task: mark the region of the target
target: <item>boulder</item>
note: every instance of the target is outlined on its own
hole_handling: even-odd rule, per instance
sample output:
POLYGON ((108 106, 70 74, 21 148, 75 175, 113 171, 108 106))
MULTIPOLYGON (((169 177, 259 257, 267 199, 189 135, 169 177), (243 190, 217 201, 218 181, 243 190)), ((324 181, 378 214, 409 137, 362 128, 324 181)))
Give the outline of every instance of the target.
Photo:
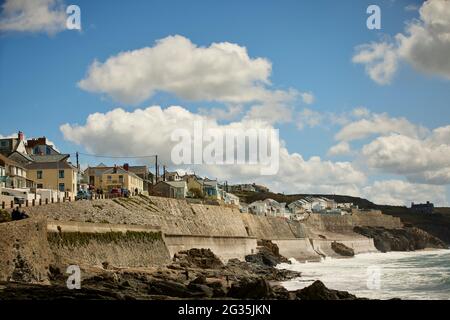
POLYGON ((341 243, 333 241, 331 245, 332 250, 338 254, 345 257, 352 257, 355 255, 354 250, 341 243))
POLYGON ((261 278, 244 278, 239 281, 234 283, 233 283, 231 287, 228 292, 228 297, 240 299, 263 299, 272 297, 272 292, 271 288, 269 284, 265 279, 261 278))
POLYGON ((174 255, 174 262, 178 262, 181 266, 186 267, 198 268, 207 269, 218 269, 223 267, 224 265, 220 259, 209 249, 201 249, 193 248, 193 249, 182 251, 174 255))
POLYGON ((329 289, 320 281, 318 280, 309 286, 295 292, 296 298, 302 300, 357 300, 357 297, 345 291, 341 291, 329 289))

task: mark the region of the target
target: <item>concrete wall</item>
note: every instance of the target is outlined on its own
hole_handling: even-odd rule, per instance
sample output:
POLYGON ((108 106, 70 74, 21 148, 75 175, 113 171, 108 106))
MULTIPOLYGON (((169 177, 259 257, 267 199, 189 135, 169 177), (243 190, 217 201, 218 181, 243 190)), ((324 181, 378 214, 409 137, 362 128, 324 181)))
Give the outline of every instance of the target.
MULTIPOLYGON (((158 226, 167 237, 169 251, 171 256, 177 250, 182 250, 195 247, 210 248, 225 260, 231 258, 241 258, 255 248, 254 240, 243 240, 243 238, 252 238, 276 240, 282 252, 289 256, 306 259, 317 258, 318 255, 307 239, 325 239, 331 241, 335 240, 341 242, 345 240, 352 241, 351 245, 358 246, 356 240, 361 240, 361 247, 357 249, 357 253, 373 250, 370 244, 364 244, 367 239, 352 232, 355 225, 382 226, 389 228, 400 228, 401 224, 398 218, 383 215, 379 212, 368 212, 355 214, 347 216, 323 215, 313 214, 303 222, 296 222, 274 217, 264 217, 241 213, 236 208, 208 205, 192 204, 184 200, 147 196, 131 197, 108 200, 81 201, 75 202, 54 204, 42 207, 28 208, 27 212, 33 215, 44 215, 53 220, 62 221, 70 221, 107 222, 111 224, 134 226, 158 226)), ((322 242, 316 242, 321 246, 322 242)))
POLYGON ((320 261, 321 257, 314 249, 312 245, 312 241, 306 238, 304 239, 295 239, 275 240, 271 241, 279 246, 280 254, 288 258, 293 258, 297 260, 302 262, 309 261, 320 261))
POLYGON ((65 265, 75 264, 79 265, 102 266, 106 261, 110 266, 121 267, 146 267, 166 264, 170 262, 170 255, 164 241, 164 237, 159 227, 143 226, 135 226, 72 222, 49 221, 47 228, 49 232, 48 237, 50 248, 55 258, 56 264, 65 265))
POLYGON ((180 251, 195 248, 209 248, 224 262, 234 258, 244 260, 246 255, 256 253, 257 243, 256 238, 240 237, 222 237, 218 236, 214 237, 178 235, 165 235, 165 241, 171 256, 180 251))
MULTIPOLYGON (((365 238, 367 239, 359 239, 343 240, 337 241, 351 248, 354 249, 355 254, 375 252, 378 252, 373 243, 373 239, 365 238)), ((338 254, 332 249, 331 245, 334 240, 316 239, 312 239, 311 241, 315 251, 328 257, 340 258, 343 257, 338 254)))
POLYGON ((401 228, 402 224, 399 218, 381 214, 380 210, 371 212, 363 213, 342 216, 336 215, 312 214, 306 219, 303 222, 306 226, 312 229, 336 232, 352 232, 355 226, 373 226, 389 228, 391 229, 396 228, 401 228))
POLYGON ((17 281, 37 283, 48 283, 48 269, 49 265, 52 261, 52 256, 48 244, 46 236, 46 220, 43 218, 35 218, 33 219, 27 219, 19 221, 4 223, 0 223, 0 281, 7 281, 12 280, 17 281))

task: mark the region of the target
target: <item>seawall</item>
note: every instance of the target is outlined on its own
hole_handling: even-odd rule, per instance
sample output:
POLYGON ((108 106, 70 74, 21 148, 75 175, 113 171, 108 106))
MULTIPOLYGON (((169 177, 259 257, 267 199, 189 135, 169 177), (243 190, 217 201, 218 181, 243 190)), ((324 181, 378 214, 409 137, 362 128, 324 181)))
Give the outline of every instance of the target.
MULTIPOLYGON (((274 217, 263 217, 239 212, 236 208, 210 205, 192 204, 184 200, 145 196, 138 197, 59 203, 46 206, 26 208, 31 216, 45 216, 52 221, 101 224, 103 229, 108 224, 117 228, 125 225, 129 228, 146 227, 158 227, 164 236, 164 242, 170 256, 179 251, 194 248, 210 248, 224 261, 233 258, 241 259, 246 255, 256 251, 256 239, 267 239, 276 242, 283 255, 301 260, 318 260, 323 252, 327 255, 335 255, 330 251, 332 241, 338 241, 354 248, 357 253, 374 251, 373 240, 352 232, 355 226, 382 226, 388 228, 400 228, 401 224, 399 219, 383 215, 379 212, 366 212, 345 216, 323 215, 314 214, 304 221, 296 222, 274 217)), ((96 264, 101 263, 102 257, 94 258, 96 264)), ((92 262, 85 256, 79 258, 92 262)))
POLYGON ((73 264, 99 267, 111 265, 117 267, 146 267, 162 265, 170 262, 170 255, 164 240, 164 237, 159 227, 143 226, 133 226, 110 224, 99 224, 93 223, 48 221, 47 228, 48 233, 47 238, 54 260, 57 265, 69 265, 73 264))
POLYGON ((5 223, 0 223, 0 281, 15 281, 35 283, 48 283, 48 268, 53 259, 47 240, 46 223, 46 218, 33 218, 25 220, 5 223))

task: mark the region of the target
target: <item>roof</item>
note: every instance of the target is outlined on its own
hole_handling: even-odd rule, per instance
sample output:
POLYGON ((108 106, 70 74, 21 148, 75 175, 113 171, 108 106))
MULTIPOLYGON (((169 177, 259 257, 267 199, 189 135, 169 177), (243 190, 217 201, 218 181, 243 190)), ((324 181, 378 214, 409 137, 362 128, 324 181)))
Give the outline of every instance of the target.
POLYGON ((24 166, 23 166, 11 159, 10 159, 2 154, 0 154, 0 165, 2 165, 4 166, 5 164, 10 165, 21 168, 24 168, 24 166))
POLYGON ((36 170, 43 169, 70 169, 77 170, 77 168, 69 163, 64 161, 60 162, 39 162, 31 163, 25 166, 26 169, 36 170))
POLYGON ((215 180, 203 180, 203 184, 207 186, 209 186, 216 187, 217 185, 217 181, 215 180))
POLYGON ((70 154, 63 154, 43 155, 39 155, 31 154, 30 157, 33 161, 38 162, 60 162, 66 160, 70 157, 70 154))
POLYGON ((178 188, 186 188, 187 185, 185 181, 163 181, 173 187, 178 188))
POLYGON ((119 166, 115 167, 112 167, 104 171, 102 174, 129 174, 129 175, 142 180, 142 178, 141 178, 134 173, 130 171, 128 171, 119 166), (114 170, 117 170, 115 173, 114 170))

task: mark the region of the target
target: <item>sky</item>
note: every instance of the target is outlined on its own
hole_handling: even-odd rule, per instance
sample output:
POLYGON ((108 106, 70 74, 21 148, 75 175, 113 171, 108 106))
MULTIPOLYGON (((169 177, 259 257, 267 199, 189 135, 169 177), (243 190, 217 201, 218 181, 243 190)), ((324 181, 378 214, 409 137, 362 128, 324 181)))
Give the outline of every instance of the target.
POLYGON ((154 164, 153 158, 97 158, 83 154, 109 155, 117 157, 159 154, 160 162, 172 169, 191 171, 231 183, 258 182, 266 185, 276 192, 345 194, 364 197, 381 204, 408 205, 412 202, 432 201, 439 206, 450 205, 450 0, 419 1, 397 0, 373 1, 205 1, 107 1, 7 0, 1 2, 0 25, 0 136, 11 136, 22 130, 27 137, 45 136, 63 152, 72 154, 79 151, 81 165, 136 163, 154 164), (240 128, 278 129, 281 142, 278 174, 262 175, 250 165, 175 165, 171 159, 171 133, 180 128, 191 131, 194 121, 203 121, 207 127, 222 130, 240 128), (66 7, 74 4, 80 8, 81 30, 68 29, 66 7), (366 22, 370 15, 365 10, 375 3, 381 10, 381 29, 368 29, 366 22))

